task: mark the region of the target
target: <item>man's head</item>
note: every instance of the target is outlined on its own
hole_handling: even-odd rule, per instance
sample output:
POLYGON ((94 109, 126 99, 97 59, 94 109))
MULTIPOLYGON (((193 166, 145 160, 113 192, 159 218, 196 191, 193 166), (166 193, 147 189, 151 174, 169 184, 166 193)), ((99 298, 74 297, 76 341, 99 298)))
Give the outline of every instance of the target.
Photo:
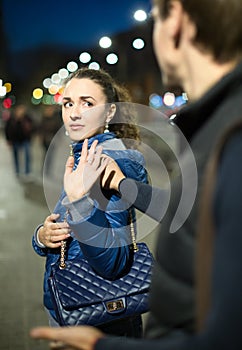
POLYGON ((241 19, 242 7, 242 0, 201 0, 197 1, 191 0, 153 0, 153 11, 154 23, 153 39, 154 47, 158 62, 163 73, 164 83, 184 85, 184 81, 187 79, 192 61, 199 65, 202 58, 207 57, 217 65, 224 65, 232 62, 239 61, 242 57, 242 23, 241 19))

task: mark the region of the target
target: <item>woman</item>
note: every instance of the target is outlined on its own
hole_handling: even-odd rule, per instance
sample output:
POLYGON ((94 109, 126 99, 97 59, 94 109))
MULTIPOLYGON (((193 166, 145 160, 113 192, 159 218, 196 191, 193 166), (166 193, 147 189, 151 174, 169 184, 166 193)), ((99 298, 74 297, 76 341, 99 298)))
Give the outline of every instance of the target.
MULTIPOLYGON (((130 262, 131 257, 129 248, 130 240, 130 233, 128 225, 129 212, 127 203, 119 198, 117 194, 112 191, 101 193, 93 187, 85 196, 73 182, 73 186, 65 186, 53 213, 46 218, 43 224, 37 227, 33 239, 33 247, 37 254, 46 257, 46 268, 44 280, 44 304, 49 316, 50 325, 58 326, 47 282, 50 275, 51 265, 59 259, 61 242, 66 239, 68 247, 68 259, 85 256, 93 269, 103 277, 113 279, 123 273, 130 262)), ((86 68, 82 68, 67 78, 63 94, 62 117, 66 131, 72 141, 74 171, 80 160, 80 154, 83 146, 89 148, 93 142, 102 146, 99 150, 116 160, 125 175, 143 182, 147 182, 147 174, 145 169, 143 156, 135 149, 127 149, 121 139, 127 139, 133 146, 139 142, 138 130, 133 124, 133 117, 130 113, 129 104, 120 107, 119 102, 130 102, 130 97, 126 89, 120 86, 103 70, 94 70, 86 68)), ((116 321, 109 325, 99 326, 104 331, 111 334, 139 337, 142 332, 141 316, 120 321, 116 321)), ((93 146, 88 155, 87 160, 91 164, 93 160, 93 146)))

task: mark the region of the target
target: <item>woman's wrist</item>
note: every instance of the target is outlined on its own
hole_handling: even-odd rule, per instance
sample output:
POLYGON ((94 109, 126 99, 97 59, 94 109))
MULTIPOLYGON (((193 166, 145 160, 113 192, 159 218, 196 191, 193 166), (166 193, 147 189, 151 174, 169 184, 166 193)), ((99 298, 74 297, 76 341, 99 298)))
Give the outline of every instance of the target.
POLYGON ((77 195, 79 196, 75 195, 67 195, 68 201, 71 203, 79 201, 82 197, 83 199, 84 194, 82 195, 77 195))
POLYGON ((40 231, 43 230, 43 226, 42 226, 37 230, 36 235, 36 240, 39 247, 43 248, 47 247, 41 242, 40 235, 40 231))

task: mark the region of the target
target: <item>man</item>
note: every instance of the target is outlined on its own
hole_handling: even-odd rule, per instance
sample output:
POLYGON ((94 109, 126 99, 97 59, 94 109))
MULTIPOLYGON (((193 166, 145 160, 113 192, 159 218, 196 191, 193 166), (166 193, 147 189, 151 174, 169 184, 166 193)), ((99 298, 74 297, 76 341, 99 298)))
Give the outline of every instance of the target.
MULTIPOLYGON (((78 349, 97 350, 150 349, 168 350, 183 349, 242 349, 241 325, 242 319, 242 274, 241 263, 242 239, 240 221, 242 202, 241 178, 242 174, 241 155, 242 150, 241 133, 226 148, 219 169, 211 211, 215 225, 214 260, 212 267, 213 274, 210 282, 212 293, 209 308, 202 310, 205 314, 202 318, 202 330, 195 335, 194 264, 195 239, 198 226, 198 208, 207 161, 224 132, 235 122, 242 119, 242 46, 241 42, 242 32, 242 23, 240 17, 242 10, 242 0, 199 0, 154 0, 153 13, 154 22, 153 41, 156 56, 161 69, 163 82, 168 85, 181 85, 188 95, 190 103, 179 112, 175 121, 189 142, 195 156, 198 173, 198 194, 192 210, 185 223, 174 234, 168 234, 181 194, 182 180, 180 175, 173 182, 169 207, 162 223, 156 246, 156 262, 153 274, 151 293, 151 311, 146 333, 146 339, 136 340, 107 337, 94 328, 80 327, 59 330, 41 329, 33 330, 32 336, 37 338, 58 339, 78 349)), ((155 200, 162 197, 163 191, 152 190, 157 194, 152 199, 150 186, 137 183, 116 173, 110 187, 118 189, 122 197, 134 203, 138 209, 145 211, 150 204, 141 200, 141 196, 155 200), (137 198, 132 198, 135 191, 137 198)), ((208 291, 205 286, 202 292, 206 295, 208 291)), ((152 216, 158 218, 157 212, 152 216)))

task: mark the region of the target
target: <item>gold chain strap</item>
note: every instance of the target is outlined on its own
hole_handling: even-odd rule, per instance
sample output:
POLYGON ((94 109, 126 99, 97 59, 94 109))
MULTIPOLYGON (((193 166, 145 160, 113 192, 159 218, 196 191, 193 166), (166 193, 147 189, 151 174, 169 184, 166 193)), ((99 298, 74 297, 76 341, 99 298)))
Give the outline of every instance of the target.
POLYGON ((70 151, 69 156, 70 156, 74 157, 74 153, 72 144, 70 144, 70 151))
MULTIPOLYGON (((63 240, 64 241, 61 241, 60 259, 59 269, 60 267, 60 269, 64 269, 66 267, 65 260, 66 245, 66 241, 63 240)), ((74 157, 74 153, 72 144, 70 144, 70 151, 69 156, 70 156, 74 157)), ((65 213, 64 222, 68 221, 67 220, 67 217, 68 211, 65 213)))
MULTIPOLYGON (((60 262, 59 267, 60 269, 64 269, 66 267, 65 260, 66 244, 66 240, 62 240, 61 243, 60 258, 60 262)), ((64 222, 68 221, 67 220, 67 217, 68 211, 66 211, 64 218, 64 222)))
POLYGON ((59 267, 60 269, 64 269, 66 267, 65 260, 65 255, 66 245, 66 241, 62 240, 64 241, 61 241, 61 245, 60 258, 60 262, 59 267))
POLYGON ((132 215, 130 211, 129 213, 129 220, 130 230, 131 236, 133 247, 133 251, 136 252, 139 250, 137 244, 135 235, 134 224, 132 219, 132 215))
MULTIPOLYGON (((134 224, 132 218, 131 213, 129 213, 129 220, 130 230, 132 242, 133 247, 133 251, 136 252, 139 250, 136 240, 134 228, 134 224)), ((61 241, 60 259, 59 269, 65 269, 66 266, 65 261, 66 243, 67 242, 63 240, 64 241, 61 241)), ((66 214, 64 220, 65 222, 66 220, 66 214)))

